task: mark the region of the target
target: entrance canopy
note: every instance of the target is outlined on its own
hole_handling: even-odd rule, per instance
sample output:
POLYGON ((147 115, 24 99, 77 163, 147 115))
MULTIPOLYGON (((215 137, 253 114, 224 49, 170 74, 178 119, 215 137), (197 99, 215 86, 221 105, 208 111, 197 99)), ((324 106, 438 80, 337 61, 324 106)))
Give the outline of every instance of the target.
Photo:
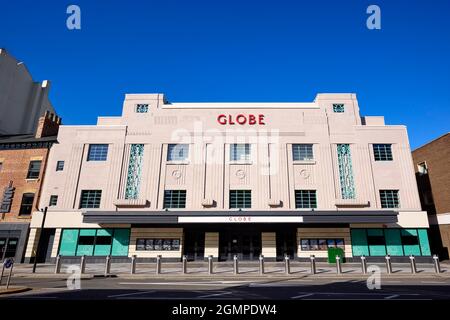
POLYGON ((394 223, 398 222, 398 212, 389 210, 356 211, 283 211, 279 210, 275 211, 245 211, 240 211, 89 211, 83 212, 83 222, 88 223, 129 223, 133 224, 142 223, 172 224, 203 223, 298 223, 394 223))

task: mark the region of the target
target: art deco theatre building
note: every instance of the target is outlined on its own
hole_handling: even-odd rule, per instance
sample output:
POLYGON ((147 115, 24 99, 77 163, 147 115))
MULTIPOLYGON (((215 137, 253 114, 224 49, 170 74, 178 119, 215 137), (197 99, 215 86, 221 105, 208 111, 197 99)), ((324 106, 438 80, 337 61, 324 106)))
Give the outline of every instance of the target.
POLYGON ((178 261, 186 254, 190 260, 201 260, 211 255, 221 261, 232 259, 235 254, 242 260, 258 259, 261 253, 268 260, 282 259, 286 253, 294 259, 308 258, 313 254, 319 258, 325 258, 329 247, 343 248, 347 259, 362 256, 430 256, 427 232, 428 225, 427 214, 421 209, 406 128, 402 125, 386 125, 382 116, 361 117, 355 94, 318 94, 313 102, 303 103, 168 103, 162 94, 127 94, 121 117, 99 117, 96 126, 60 126, 57 143, 51 150, 39 207, 48 207, 44 230, 40 230, 43 213, 34 211, 26 254, 28 258, 33 257, 40 234, 44 235, 49 257, 63 256, 132 257, 150 261, 160 254, 163 259, 178 261))

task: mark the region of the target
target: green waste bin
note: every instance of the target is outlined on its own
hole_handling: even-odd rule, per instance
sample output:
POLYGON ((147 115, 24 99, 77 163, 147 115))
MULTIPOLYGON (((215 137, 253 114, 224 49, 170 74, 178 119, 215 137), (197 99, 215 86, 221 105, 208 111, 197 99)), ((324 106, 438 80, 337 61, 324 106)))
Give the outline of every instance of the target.
POLYGON ((342 248, 328 248, 328 263, 336 263, 336 256, 342 257, 341 258, 341 262, 345 262, 344 251, 342 248))

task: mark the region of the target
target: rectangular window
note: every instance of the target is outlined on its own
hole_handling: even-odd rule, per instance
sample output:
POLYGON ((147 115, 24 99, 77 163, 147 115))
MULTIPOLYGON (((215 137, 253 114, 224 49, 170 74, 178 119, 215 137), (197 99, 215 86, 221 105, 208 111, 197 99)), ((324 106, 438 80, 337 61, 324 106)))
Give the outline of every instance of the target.
POLYGON ((112 243, 112 237, 107 235, 100 235, 102 236, 97 235, 95 242, 96 245, 111 245, 112 243))
POLYGON ((57 161, 56 170, 57 171, 63 171, 64 169, 64 161, 57 161))
POLYGON ((230 160, 233 161, 247 161, 251 160, 251 149, 250 144, 231 144, 230 147, 230 160))
POLYGON ((1 172, 3 168, 3 164, 1 161, 0 163, 0 172, 1 172))
POLYGON ((333 112, 336 113, 344 113, 345 109, 344 104, 333 104, 333 112))
POLYGON ((386 242, 385 243, 385 238, 383 234, 379 235, 373 234, 368 234, 367 237, 367 242, 369 246, 379 246, 377 245, 385 246, 386 242))
POLYGON ((38 179, 39 177, 41 166, 41 161, 39 160, 37 161, 30 161, 27 175, 26 179, 38 179))
POLYGON ((58 199, 58 195, 51 195, 50 198, 49 202, 49 206, 56 206, 57 204, 58 199))
POLYGON ((237 208, 251 208, 251 190, 230 190, 230 209, 237 208))
POLYGON ((383 208, 398 208, 400 207, 399 196, 399 190, 380 190, 380 194, 381 206, 383 208))
POLYGON ((316 190, 295 190, 295 198, 296 208, 317 208, 317 203, 316 190))
POLYGON ((374 156, 375 161, 391 161, 393 160, 392 149, 392 145, 390 144, 373 144, 373 148, 374 156))
POLYGON ((148 113, 149 107, 149 105, 147 104, 136 104, 136 113, 148 113))
POLYGON ((186 190, 165 190, 164 193, 164 208, 185 208, 186 204, 186 190))
POLYGON ((80 208, 98 208, 100 207, 102 191, 100 190, 81 190, 80 208))
POLYGON ((428 174, 428 168, 426 162, 422 162, 417 165, 418 166, 418 170, 419 174, 424 175, 424 174, 428 174))
POLYGON ((20 208, 19 215, 30 215, 32 211, 35 193, 24 193, 22 197, 21 207, 20 208))
POLYGON ((311 144, 294 144, 292 145, 293 159, 295 161, 310 160, 314 160, 313 151, 313 145, 311 144))
POLYGON ((78 243, 78 245, 94 245, 95 241, 95 236, 79 236, 78 243))
POLYGON ((108 148, 108 144, 93 144, 89 145, 88 157, 87 161, 105 161, 107 160, 108 148))
POLYGON ((168 147, 167 161, 184 161, 188 159, 189 153, 189 145, 187 144, 169 144, 168 147))
POLYGON ((180 239, 137 239, 136 242, 136 250, 139 251, 179 251, 180 249, 180 239))
POLYGON ((329 249, 327 248, 334 248, 336 247, 344 249, 344 239, 302 239, 300 240, 301 250, 304 251, 325 251, 329 249))

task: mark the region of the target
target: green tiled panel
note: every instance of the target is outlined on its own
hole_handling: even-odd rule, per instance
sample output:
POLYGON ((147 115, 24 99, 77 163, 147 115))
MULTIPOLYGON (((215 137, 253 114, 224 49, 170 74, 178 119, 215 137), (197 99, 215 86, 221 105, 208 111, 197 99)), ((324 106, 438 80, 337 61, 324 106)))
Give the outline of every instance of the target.
POLYGON ((85 255, 89 256, 93 255, 93 251, 94 247, 93 245, 79 245, 77 249, 77 254, 75 255, 80 256, 85 255))
POLYGON ((98 229, 97 232, 97 236, 112 236, 113 232, 113 229, 98 229))
POLYGON ((385 256, 386 254, 386 247, 383 245, 371 245, 373 246, 369 246, 369 248, 370 256, 385 256))
POLYGON ((111 254, 114 256, 127 256, 128 254, 128 250, 130 234, 130 229, 115 229, 114 234, 113 242, 112 246, 112 250, 111 254))
POLYGON ((60 255, 73 256, 74 256, 76 251, 78 239, 78 230, 75 230, 65 229, 62 234, 59 252, 60 255))
POLYGON ((367 229, 367 234, 370 236, 383 236, 383 229, 367 229))
POLYGON ((418 245, 406 245, 402 248, 404 248, 404 252, 405 256, 413 255, 416 256, 420 256, 421 254, 420 250, 420 246, 418 245))
POLYGON ((403 250, 401 241, 400 230, 396 229, 386 229, 385 232, 386 245, 387 249, 387 254, 394 256, 403 256, 403 250))
POLYGON ((367 239, 365 229, 352 229, 351 232, 351 239, 353 256, 363 256, 361 255, 369 256, 369 251, 367 243, 367 239))
POLYGON ((419 241, 422 253, 422 255, 427 256, 431 255, 431 251, 430 249, 428 237, 426 229, 419 229, 418 231, 419 241))
POLYGON ((80 229, 80 236, 95 236, 96 233, 96 229, 80 229))
POLYGON ((415 229, 403 229, 401 230, 402 234, 402 235, 411 236, 417 236, 417 230, 415 229))
POLYGON ((94 252, 94 256, 106 256, 110 254, 111 252, 111 245, 96 245, 95 248, 94 252))

